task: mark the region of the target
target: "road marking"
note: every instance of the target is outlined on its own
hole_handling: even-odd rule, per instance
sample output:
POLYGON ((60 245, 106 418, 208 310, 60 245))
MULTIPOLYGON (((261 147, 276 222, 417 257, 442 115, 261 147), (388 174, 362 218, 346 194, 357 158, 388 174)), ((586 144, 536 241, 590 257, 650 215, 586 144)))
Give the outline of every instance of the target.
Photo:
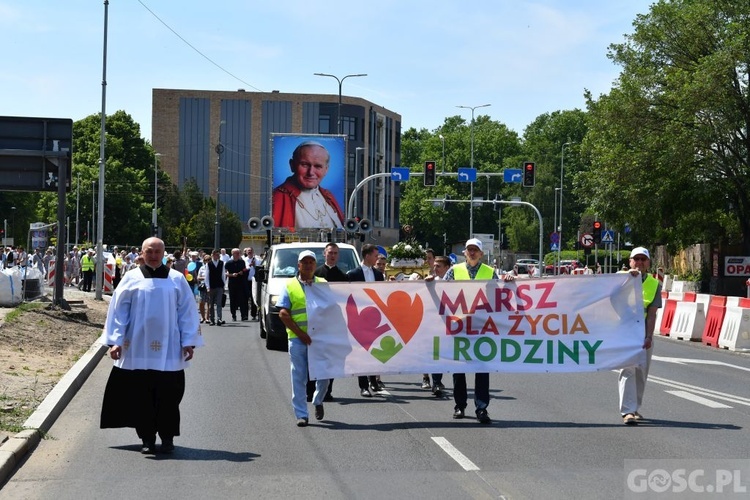
POLYGON ((739 396, 721 392, 708 389, 654 376, 649 376, 649 380, 650 382, 664 385, 678 389, 692 392, 709 396, 715 399, 723 400, 732 403, 746 406, 750 406, 750 399, 739 396))
POLYGON ((431 439, 437 444, 466 471, 476 471, 481 470, 476 465, 456 448, 446 439, 442 437, 432 437, 431 439))
POLYGON ((735 365, 720 361, 698 359, 665 357, 654 355, 653 354, 652 359, 653 360, 672 363, 679 364, 702 364, 720 366, 724 366, 740 370, 750 371, 750 368, 735 365))
POLYGON ((664 391, 671 394, 708 407, 713 408, 733 408, 727 405, 710 400, 685 391, 673 390, 668 390, 664 391))

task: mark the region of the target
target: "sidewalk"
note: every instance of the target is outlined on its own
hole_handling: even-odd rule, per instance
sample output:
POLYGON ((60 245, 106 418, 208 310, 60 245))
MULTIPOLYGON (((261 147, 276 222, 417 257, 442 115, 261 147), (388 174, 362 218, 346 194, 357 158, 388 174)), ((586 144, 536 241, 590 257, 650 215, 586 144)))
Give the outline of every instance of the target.
MULTIPOLYGON (((28 419, 23 423, 24 430, 14 435, 10 435, 0 432, 0 486, 4 483, 22 461, 27 453, 35 448, 41 439, 49 430, 55 421, 75 395, 107 351, 107 347, 95 342, 88 350, 60 380, 28 419)), ((94 292, 83 292, 74 287, 66 287, 63 292, 63 298, 67 301, 81 301, 85 298, 94 298, 94 292)), ((5 316, 12 311, 14 307, 1 307, 0 312, 0 326, 4 321, 5 316)), ((52 291, 51 287, 45 287, 45 302, 52 300, 52 291)), ((111 295, 103 295, 104 301, 109 302, 111 295)))

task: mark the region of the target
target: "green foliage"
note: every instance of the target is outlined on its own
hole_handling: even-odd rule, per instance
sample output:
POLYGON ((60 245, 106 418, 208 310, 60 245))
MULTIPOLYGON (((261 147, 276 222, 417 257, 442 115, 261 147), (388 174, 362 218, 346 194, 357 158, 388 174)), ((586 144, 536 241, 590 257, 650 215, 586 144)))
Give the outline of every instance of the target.
POLYGON ((631 237, 642 244, 667 243, 672 249, 701 241, 742 242, 744 251, 750 253, 750 171, 746 125, 750 120, 747 55, 750 51, 750 4, 742 2, 696 0, 655 3, 647 15, 637 16, 635 30, 624 43, 610 46, 610 58, 624 68, 613 91, 597 100, 588 94, 589 130, 582 152, 590 168, 579 177, 578 194, 590 200, 591 208, 611 224, 621 227, 627 222, 633 230, 631 237))

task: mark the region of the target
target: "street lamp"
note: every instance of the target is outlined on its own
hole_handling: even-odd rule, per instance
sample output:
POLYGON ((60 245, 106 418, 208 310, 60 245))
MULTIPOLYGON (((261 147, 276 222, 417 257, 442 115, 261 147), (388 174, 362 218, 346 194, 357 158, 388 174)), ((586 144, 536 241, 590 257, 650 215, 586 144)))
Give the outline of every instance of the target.
MULTIPOLYGON (((15 215, 16 207, 14 206, 11 207, 12 215, 12 222, 10 232, 12 236, 14 229, 15 231, 15 215)), ((17 246, 15 244, 15 239, 13 245, 13 246, 17 246)))
POLYGON ((155 170, 154 179, 155 179, 154 186, 154 206, 152 216, 152 223, 153 237, 158 235, 157 215, 158 201, 158 159, 161 155, 161 153, 155 153, 154 170, 155 170))
POLYGON ((353 77, 362 77, 369 76, 366 74, 350 74, 343 77, 339 79, 337 76, 331 74, 319 73, 314 73, 315 76, 319 76, 330 77, 336 79, 338 83, 338 100, 337 123, 337 128, 338 134, 342 134, 341 110, 342 98, 342 86, 343 82, 346 78, 353 77))
MULTIPOLYGON (((475 109, 485 107, 491 106, 491 104, 482 104, 484 105, 472 106, 465 106, 459 105, 455 107, 472 110, 471 111, 471 168, 474 169, 474 113, 475 109)), ((474 202, 473 198, 474 190, 474 183, 470 182, 470 227, 469 238, 473 237, 473 208, 474 202)))
MULTIPOLYGON (((354 184, 355 189, 358 183, 359 161, 359 157, 360 151, 364 151, 366 149, 363 147, 356 147, 355 150, 355 165, 354 184)), ((355 198, 354 215, 356 215, 357 211, 356 196, 355 198)))
POLYGON ((445 172, 445 138, 441 133, 439 136, 440 140, 441 138, 442 146, 442 170, 441 174, 445 172))
POLYGON ((564 157, 565 147, 571 145, 571 142, 567 142, 562 145, 561 150, 561 166, 560 185, 559 192, 560 190, 559 207, 559 221, 557 225, 558 239, 558 249, 557 254, 558 268, 560 261, 561 256, 562 236, 562 229, 563 211, 562 207, 563 197, 563 191, 564 157))

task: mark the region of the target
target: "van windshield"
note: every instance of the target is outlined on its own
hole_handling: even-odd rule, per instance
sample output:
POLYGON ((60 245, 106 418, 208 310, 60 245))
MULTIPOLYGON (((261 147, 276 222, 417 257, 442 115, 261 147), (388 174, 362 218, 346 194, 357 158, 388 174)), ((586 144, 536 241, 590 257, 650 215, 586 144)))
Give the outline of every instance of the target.
MULTIPOLYGON (((312 250, 316 255, 317 266, 322 265, 325 261, 323 254, 325 248, 304 248, 296 247, 280 249, 274 252, 273 259, 270 266, 270 275, 273 277, 292 277, 296 275, 297 271, 297 261, 299 253, 304 250, 312 250)), ((358 266, 358 262, 354 251, 349 248, 340 248, 338 266, 344 273, 358 266)))

